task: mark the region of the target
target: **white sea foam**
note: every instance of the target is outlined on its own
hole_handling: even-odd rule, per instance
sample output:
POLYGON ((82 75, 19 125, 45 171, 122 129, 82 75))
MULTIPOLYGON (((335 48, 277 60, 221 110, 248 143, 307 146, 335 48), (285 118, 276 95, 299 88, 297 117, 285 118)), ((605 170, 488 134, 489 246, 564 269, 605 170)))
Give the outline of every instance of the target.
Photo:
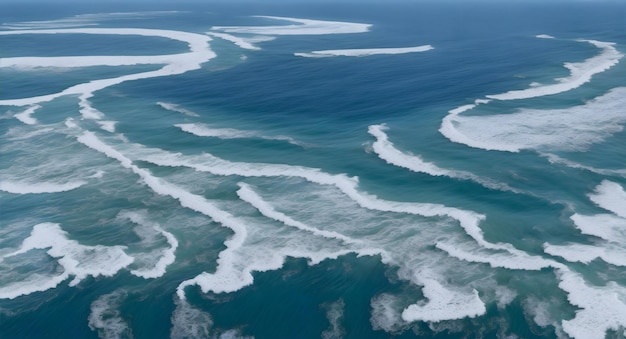
POLYGON ((556 38, 550 35, 544 34, 540 34, 535 36, 537 37, 535 38, 548 39, 553 39, 556 38))
POLYGON ((21 30, 15 31, 0 31, 0 35, 43 34, 79 34, 156 36, 186 42, 191 52, 161 56, 89 56, 71 57, 17 58, 0 58, 0 67, 26 67, 77 66, 130 65, 146 63, 165 64, 161 69, 153 71, 125 75, 114 78, 96 80, 72 86, 58 93, 20 99, 10 99, 0 100, 0 105, 26 106, 49 101, 65 95, 80 95, 82 104, 96 91, 127 81, 179 74, 200 68, 202 64, 215 57, 215 53, 209 48, 210 37, 203 35, 178 31, 129 28, 78 28, 72 29, 21 30))
MULTIPOLYGON (((135 265, 143 259, 149 263, 151 267, 144 267, 140 269, 135 269, 130 271, 131 274, 141 277, 145 279, 156 278, 163 276, 166 272, 166 268, 175 261, 175 253, 179 245, 177 240, 172 233, 165 231, 157 224, 149 221, 144 213, 134 212, 125 212, 120 214, 120 218, 127 218, 142 227, 146 227, 159 234, 167 240, 169 248, 153 251, 140 255, 135 255, 135 265), (155 257, 159 259, 154 261, 155 257)), ((135 230, 141 238, 142 236, 142 242, 154 242, 154 235, 135 230)))
POLYGON ((571 218, 575 225, 583 234, 592 235, 608 241, 626 244, 626 219, 617 216, 612 214, 601 214, 588 216, 579 214, 574 214, 571 218))
POLYGON ((121 304, 126 297, 126 293, 122 291, 117 291, 115 292, 103 295, 91 303, 91 312, 88 318, 88 322, 89 328, 93 331, 97 331, 99 337, 104 339, 121 338, 133 338, 132 331, 128 324, 121 316, 119 308, 121 304))
POLYGON ((344 337, 346 333, 342 323, 344 316, 345 303, 342 298, 326 306, 326 316, 328 321, 330 325, 328 329, 324 330, 321 337, 324 339, 340 339, 344 337))
POLYGON ((521 109, 514 113, 485 116, 462 116, 458 114, 464 110, 451 111, 443 120, 440 131, 445 136, 453 142, 462 143, 472 147, 490 150, 517 152, 523 149, 532 149, 542 151, 560 150, 571 151, 583 151, 593 144, 600 142, 611 135, 623 130, 623 126, 626 122, 626 117, 623 113, 623 108, 626 103, 626 87, 618 87, 601 96, 589 101, 583 105, 560 109, 521 109))
POLYGON ((491 253, 482 249, 470 249, 464 248, 459 244, 455 244, 439 242, 435 244, 437 248, 444 251, 455 258, 469 262, 484 263, 488 264, 492 267, 498 267, 516 270, 540 270, 547 267, 555 266, 556 262, 537 256, 526 255, 519 252, 514 254, 507 252, 491 253))
POLYGON ((199 115, 198 114, 194 112, 181 107, 175 104, 162 102, 157 102, 157 106, 158 105, 164 109, 167 110, 184 114, 185 115, 195 117, 199 117, 199 115))
POLYGON ((544 244, 544 250, 545 252, 552 255, 561 257, 570 262, 581 262, 587 264, 596 259, 601 259, 608 263, 613 265, 626 267, 626 249, 621 246, 609 243, 609 244, 599 246, 578 244, 560 245, 556 245, 544 244))
POLYGON ((423 285, 422 292, 429 302, 411 305, 402 312, 402 319, 407 322, 420 321, 436 322, 444 320, 455 319, 461 319, 467 317, 474 317, 482 315, 486 312, 486 307, 479 297, 477 290, 465 291, 457 290, 443 285, 440 281, 442 279, 435 279, 428 277, 418 277, 423 285))
POLYGON ((8 284, 0 287, 0 299, 13 299, 21 296, 44 291, 54 288, 71 276, 66 272, 63 273, 56 275, 32 274, 27 279, 17 282, 8 284))
MULTIPOLYGON (((585 83, 589 82, 594 75, 603 72, 616 65, 624 55, 615 48, 614 43, 591 40, 578 40, 578 41, 590 43, 603 51, 598 55, 578 63, 565 63, 564 67, 570 71, 570 76, 557 79, 557 83, 533 87, 521 90, 515 90, 500 94, 492 95, 487 95, 488 98, 500 100, 509 100, 524 99, 561 93, 579 87, 585 83)), ((537 36, 541 38, 546 36, 537 36)))
POLYGON ((60 184, 61 183, 43 182, 32 183, 13 181, 8 181, 4 180, 0 182, 0 191, 3 191, 15 194, 30 194, 57 193, 73 190, 87 184, 83 181, 77 181, 60 184))
POLYGON ((19 296, 53 288, 71 276, 75 278, 68 285, 75 286, 82 280, 90 276, 96 277, 101 276, 112 276, 132 263, 133 259, 124 252, 125 246, 104 246, 100 245, 92 246, 81 245, 77 241, 68 239, 66 232, 62 230, 58 224, 50 223, 42 223, 34 226, 30 236, 24 240, 20 248, 15 252, 5 255, 4 257, 18 256, 34 249, 48 249, 47 254, 56 259, 65 271, 59 275, 44 279, 40 276, 36 276, 41 280, 27 279, 29 280, 0 288, 0 298, 7 298, 12 299, 19 296))
POLYGON ((257 34, 264 35, 312 35, 335 34, 360 33, 367 32, 371 26, 369 24, 341 22, 305 19, 271 16, 257 16, 261 18, 297 23, 290 25, 256 26, 215 26, 211 29, 231 33, 257 34))
POLYGON ((375 153, 382 159, 388 163, 400 167, 408 169, 414 172, 428 174, 434 176, 445 176, 458 179, 474 181, 486 187, 493 189, 509 191, 515 191, 506 184, 496 182, 492 180, 480 177, 470 172, 444 169, 439 167, 433 163, 424 161, 420 156, 401 152, 388 139, 388 137, 384 131, 388 129, 385 125, 372 125, 368 127, 368 132, 377 139, 372 145, 375 153))
POLYGON ((589 194, 589 198, 596 204, 602 208, 611 212, 623 218, 626 218, 626 192, 622 186, 614 182, 604 180, 595 188, 595 192, 593 194, 589 194))
POLYGON ((274 37, 270 37, 264 36, 247 38, 235 36, 230 34, 213 32, 206 32, 207 35, 219 38, 233 43, 241 48, 251 50, 258 50, 262 49, 254 44, 255 43, 266 41, 270 41, 274 39, 274 37))
POLYGON ((102 129, 108 132, 113 133, 115 132, 115 126, 117 123, 117 121, 98 121, 98 123, 102 129))
MULTIPOLYGON (((40 105, 32 105, 23 111, 14 115, 15 118, 26 124, 32 125, 37 123, 38 121, 34 118, 32 116, 33 113, 41 107, 40 105)), ((0 65, 2 61, 2 59, 1 58, 0 61, 0 65)))
POLYGON ((202 137, 213 137, 223 139, 258 138, 258 139, 286 141, 295 145, 302 146, 303 144, 289 137, 283 136, 266 136, 257 131, 250 131, 228 128, 213 128, 204 124, 197 124, 190 123, 186 124, 176 124, 175 126, 188 133, 202 137))
POLYGON ((294 53, 295 56, 318 58, 342 56, 361 57, 375 55, 390 55, 423 52, 435 49, 430 45, 421 45, 423 46, 396 48, 384 48, 362 49, 351 49, 329 50, 322 50, 305 53, 294 53))
POLYGON ((563 290, 568 293, 568 299, 571 304, 580 308, 573 319, 562 321, 563 330, 570 336, 577 339, 604 339, 608 330, 616 330, 626 327, 626 288, 610 281, 606 286, 594 286, 587 283, 581 275, 568 269, 562 268, 557 271, 560 280, 559 287, 563 290))
POLYGON ((560 245, 544 244, 544 252, 561 257, 571 262, 577 262, 588 263, 596 259, 601 259, 610 264, 618 266, 626 266, 626 250, 624 246, 626 242, 626 219, 619 214, 626 210, 626 193, 620 185, 611 181, 605 180, 595 188, 595 193, 589 194, 589 198, 600 207, 615 213, 616 214, 601 214, 589 216, 574 214, 571 218, 575 225, 582 233, 595 236, 605 241, 597 241, 595 245, 574 244, 560 245))

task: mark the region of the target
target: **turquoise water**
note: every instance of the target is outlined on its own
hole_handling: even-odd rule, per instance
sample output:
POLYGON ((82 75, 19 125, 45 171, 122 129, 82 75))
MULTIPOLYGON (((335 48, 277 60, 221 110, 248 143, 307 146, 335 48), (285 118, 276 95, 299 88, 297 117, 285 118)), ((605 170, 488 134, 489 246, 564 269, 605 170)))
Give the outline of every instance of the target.
POLYGON ((625 5, 619 4, 369 4, 90 6, 1 6, 0 49, 0 337, 161 338, 413 338, 597 338, 626 336, 626 132, 625 5))

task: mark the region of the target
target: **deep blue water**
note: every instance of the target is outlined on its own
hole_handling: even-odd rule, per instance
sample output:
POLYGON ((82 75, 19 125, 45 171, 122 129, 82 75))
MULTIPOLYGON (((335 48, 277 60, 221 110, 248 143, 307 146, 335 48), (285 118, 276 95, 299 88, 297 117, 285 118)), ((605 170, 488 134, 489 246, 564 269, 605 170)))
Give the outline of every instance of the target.
POLYGON ((619 3, 471 3, 312 4, 0 5, 0 337, 5 338, 214 338, 465 338, 623 338, 626 334, 626 115, 626 5, 619 3), (388 55, 396 49, 428 45, 432 50, 388 55), (293 54, 330 50, 331 57, 313 58, 293 54), (382 48, 385 53, 357 56, 336 55, 382 48))

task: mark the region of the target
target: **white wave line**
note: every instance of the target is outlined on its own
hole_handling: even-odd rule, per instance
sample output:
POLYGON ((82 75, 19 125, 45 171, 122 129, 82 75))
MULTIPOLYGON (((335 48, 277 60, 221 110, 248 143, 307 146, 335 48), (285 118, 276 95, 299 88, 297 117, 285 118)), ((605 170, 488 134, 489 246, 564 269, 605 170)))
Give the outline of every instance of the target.
POLYGON ((515 90, 500 94, 492 95, 487 95, 488 98, 500 100, 517 100, 556 94, 568 91, 576 88, 590 81, 594 75, 603 72, 616 65, 624 55, 615 48, 614 43, 591 40, 580 39, 576 41, 590 43, 603 51, 598 55, 577 63, 566 62, 563 66, 570 71, 570 76, 556 79, 558 82, 554 84, 542 85, 521 90, 515 90))
POLYGON ((420 46, 412 47, 381 48, 355 49, 322 50, 305 53, 294 53, 295 56, 314 58, 319 58, 343 56, 352 57, 361 57, 375 55, 391 55, 424 52, 434 49, 431 45, 424 45, 420 46))
POLYGON ((179 31, 129 28, 78 28, 72 29, 21 30, 13 31, 0 31, 0 35, 37 34, 99 34, 153 36, 162 37, 185 42, 189 45, 190 52, 170 55, 133 57, 121 56, 87 56, 78 58, 74 57, 20 58, 0 58, 0 67, 32 67, 45 66, 80 67, 100 65, 125 65, 146 63, 165 64, 160 70, 131 74, 113 78, 96 80, 72 86, 58 93, 20 99, 8 99, 0 100, 0 105, 24 106, 51 101, 59 97, 67 95, 80 95, 81 107, 85 110, 88 105, 87 100, 92 96, 94 92, 127 81, 179 74, 200 68, 202 64, 215 57, 215 53, 209 48, 210 37, 198 34, 179 31))
POLYGON ((239 183, 239 189, 237 193, 240 198, 254 207, 262 214, 267 217, 281 222, 289 226, 320 236, 331 239, 338 239, 346 243, 353 244, 363 243, 361 241, 357 240, 336 232, 332 231, 319 230, 319 229, 304 224, 291 218, 283 213, 277 211, 260 197, 251 187, 250 185, 243 183, 239 183))
POLYGON ((383 132, 389 128, 384 125, 372 125, 368 127, 368 132, 377 139, 372 145, 375 153, 383 160, 389 164, 407 169, 414 172, 427 174, 433 176, 444 176, 456 179, 472 181, 491 189, 521 193, 521 192, 512 188, 506 184, 497 182, 493 180, 482 178, 472 173, 466 171, 450 170, 439 167, 433 163, 424 161, 420 156, 404 153, 397 149, 393 143, 389 141, 387 134, 383 132))

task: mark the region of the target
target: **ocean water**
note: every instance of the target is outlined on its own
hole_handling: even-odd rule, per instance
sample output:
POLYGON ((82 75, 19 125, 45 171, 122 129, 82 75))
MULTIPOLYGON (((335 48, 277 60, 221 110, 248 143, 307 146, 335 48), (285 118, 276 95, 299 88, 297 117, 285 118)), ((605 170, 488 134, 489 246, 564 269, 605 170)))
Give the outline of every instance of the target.
POLYGON ((622 338, 626 337, 626 6, 623 2, 530 3, 250 4, 0 5, 0 338, 622 338))

